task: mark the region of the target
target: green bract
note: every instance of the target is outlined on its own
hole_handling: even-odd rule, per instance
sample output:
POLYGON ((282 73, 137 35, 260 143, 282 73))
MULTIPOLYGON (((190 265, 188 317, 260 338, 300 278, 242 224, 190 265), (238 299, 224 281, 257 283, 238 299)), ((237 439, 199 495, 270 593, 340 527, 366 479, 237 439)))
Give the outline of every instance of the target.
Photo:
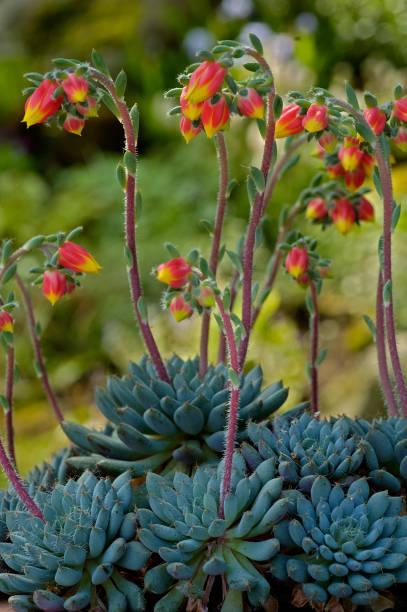
POLYGON ((407 516, 401 516, 403 501, 401 497, 391 497, 384 491, 371 494, 368 482, 364 477, 354 481, 345 496, 342 486, 331 484, 326 477, 320 475, 313 483, 309 499, 302 494, 297 498, 295 516, 280 523, 273 532, 285 549, 285 554, 279 554, 271 561, 271 570, 274 576, 281 580, 291 579, 302 584, 302 591, 310 601, 322 603, 328 601, 329 597, 348 598, 356 605, 371 605, 379 596, 379 592, 398 582, 407 582, 407 516))
POLYGON ((5 562, 15 573, 0 573, 0 588, 3 592, 14 595, 9 599, 10 606, 18 612, 38 609, 56 612, 66 610, 79 610, 91 607, 96 608, 101 597, 108 602, 108 610, 138 612, 144 609, 144 599, 139 587, 125 579, 120 570, 138 570, 146 564, 150 553, 140 542, 133 541, 136 531, 136 516, 131 511, 133 490, 129 471, 122 474, 112 483, 107 479, 99 480, 87 470, 77 482, 69 480, 66 485, 57 484, 52 492, 36 492, 35 501, 43 512, 46 522, 32 516, 28 512, 20 510, 9 511, 6 516, 11 542, 0 544, 0 551, 5 562))
MULTIPOLYGON (((108 390, 98 388, 95 395, 98 408, 112 424, 109 433, 99 433, 70 422, 64 422, 62 426, 68 437, 89 455, 69 459, 68 463, 74 467, 93 468, 115 473, 130 469, 134 476, 143 476, 149 470, 173 469, 181 465, 192 465, 210 460, 217 460, 217 455, 224 449, 224 431, 229 398, 228 381, 228 368, 223 364, 210 367, 202 382, 199 373, 199 358, 185 361, 174 355, 166 364, 172 385, 159 379, 148 357, 143 357, 139 364, 130 363, 128 375, 122 378, 113 376, 108 379, 108 390)), ((238 441, 246 438, 245 425, 249 419, 256 421, 264 419, 282 406, 289 392, 279 381, 261 391, 263 377, 261 368, 257 366, 242 378, 240 398, 238 441)))
POLYGON ((296 496, 296 492, 282 494, 283 480, 275 477, 275 463, 273 459, 262 462, 248 478, 245 474, 245 463, 240 454, 236 453, 234 458, 231 491, 225 498, 224 518, 219 518, 219 508, 224 462, 220 463, 217 469, 210 466, 198 467, 193 477, 177 471, 173 478, 173 484, 169 483, 168 479, 154 473, 149 473, 146 480, 149 499, 150 509, 139 509, 136 515, 141 527, 138 533, 139 540, 151 551, 159 555, 162 563, 148 570, 145 576, 145 589, 164 596, 154 606, 154 612, 174 612, 179 609, 185 599, 201 599, 208 610, 217 604, 210 600, 214 577, 221 576, 227 591, 222 608, 223 612, 237 612, 246 608, 244 592, 253 608, 267 602, 270 592, 269 584, 252 562, 267 562, 280 550, 279 540, 271 536, 272 527, 284 517, 296 496))

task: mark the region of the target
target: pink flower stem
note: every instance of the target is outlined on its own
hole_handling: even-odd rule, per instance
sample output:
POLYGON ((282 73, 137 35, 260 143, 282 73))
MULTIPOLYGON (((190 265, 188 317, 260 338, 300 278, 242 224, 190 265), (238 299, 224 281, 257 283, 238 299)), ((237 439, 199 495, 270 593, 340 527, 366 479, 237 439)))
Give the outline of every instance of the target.
MULTIPOLYGON (((239 272, 235 269, 230 286, 230 311, 232 311, 234 305, 238 290, 239 276, 239 272)), ((227 350, 226 343, 226 337, 224 333, 221 333, 219 340, 217 363, 225 363, 227 350)))
MULTIPOLYGON (((243 367, 246 357, 250 336, 252 316, 252 285, 255 238, 256 229, 261 219, 263 210, 264 192, 262 193, 257 193, 252 206, 248 228, 243 253, 243 284, 242 307, 242 322, 246 332, 240 343, 238 355, 240 368, 243 367)), ((266 183, 267 181, 272 157, 274 142, 275 123, 273 109, 273 103, 275 95, 274 87, 272 84, 272 91, 268 94, 267 109, 267 121, 266 134, 261 169, 266 183)), ((251 49, 246 49, 246 52, 254 57, 265 69, 272 76, 271 70, 268 64, 261 55, 251 49)))
MULTIPOLYGON (((392 283, 391 240, 392 229, 393 199, 391 174, 389 166, 385 159, 379 137, 374 135, 363 114, 353 108, 350 104, 336 98, 331 98, 332 102, 344 109, 358 121, 371 131, 372 136, 375 140, 374 150, 380 176, 382 189, 383 211, 383 288, 388 282, 392 283)), ((388 303, 384 304, 384 318, 380 319, 380 308, 379 312, 379 319, 376 326, 382 325, 383 329, 379 331, 379 336, 382 332, 387 339, 390 357, 400 403, 401 412, 403 416, 407 417, 407 391, 397 346, 395 326, 394 322, 393 299, 391 294, 388 303), (384 321, 386 328, 384 332, 384 321)), ((380 372, 381 381, 386 378, 385 372, 380 372)), ((379 366, 383 365, 383 361, 379 366)))
MULTIPOLYGON (((226 145, 224 136, 222 132, 218 132, 215 137, 216 141, 219 166, 219 186, 216 218, 209 264, 209 268, 215 277, 217 269, 223 223, 226 209, 227 199, 228 173, 228 161, 226 145)), ((205 309, 202 319, 200 351, 200 377, 203 378, 207 372, 208 360, 208 345, 210 322, 210 312, 205 309)))
MULTIPOLYGON (((137 319, 143 338, 159 377, 170 384, 170 380, 160 353, 154 338, 149 324, 147 318, 143 318, 139 309, 139 298, 143 297, 138 264, 135 233, 135 175, 128 172, 126 189, 125 208, 125 223, 126 245, 131 254, 132 260, 128 273, 131 296, 137 319)), ((125 150, 131 152, 135 157, 136 153, 136 140, 130 114, 126 102, 122 99, 117 98, 115 88, 113 81, 102 73, 91 67, 90 72, 92 77, 103 85, 113 99, 120 113, 120 120, 123 126, 125 137, 125 150)))
POLYGON ((13 399, 14 377, 15 360, 14 345, 10 344, 8 347, 7 357, 6 374, 5 396, 7 401, 7 407, 5 410, 6 432, 6 446, 8 455, 12 464, 16 467, 16 459, 14 441, 13 412, 13 399))
POLYGON ((310 374, 311 392, 311 411, 313 416, 318 418, 319 414, 318 401, 318 368, 317 364, 318 352, 319 315, 317 293, 315 283, 311 280, 310 289, 310 293, 314 311, 311 316, 310 327, 311 334, 310 349, 310 360, 311 370, 310 374))
MULTIPOLYGON (((226 431, 226 439, 225 462, 219 511, 220 518, 224 518, 224 503, 226 495, 230 492, 231 477, 234 451, 236 435, 240 388, 236 387, 230 382, 231 392, 226 431)), ((224 325, 229 355, 230 366, 238 376, 240 374, 237 348, 231 320, 230 313, 225 311, 221 298, 217 295, 215 299, 224 325)))
POLYGON ((40 377, 45 393, 59 423, 63 422, 64 418, 50 384, 39 340, 35 330, 35 321, 33 309, 29 294, 20 276, 16 273, 15 279, 22 295, 24 302, 27 315, 29 329, 33 348, 36 361, 39 369, 40 377))
POLYGON ((385 338, 385 328, 383 304, 383 281, 382 272, 380 269, 377 288, 376 313, 376 347, 380 378, 385 400, 386 402, 391 416, 399 416, 398 407, 394 396, 388 368, 387 361, 385 338))
POLYGON ((27 492, 22 482, 20 477, 13 466, 4 448, 2 441, 0 440, 0 463, 9 481, 24 504, 31 514, 39 518, 45 523, 45 519, 41 510, 27 492))

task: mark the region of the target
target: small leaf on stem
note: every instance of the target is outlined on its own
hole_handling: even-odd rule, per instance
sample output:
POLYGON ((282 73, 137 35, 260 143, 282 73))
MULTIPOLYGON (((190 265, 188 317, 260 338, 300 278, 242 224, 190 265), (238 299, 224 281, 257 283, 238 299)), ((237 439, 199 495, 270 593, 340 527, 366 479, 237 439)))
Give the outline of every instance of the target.
POLYGON ((166 242, 164 245, 167 250, 172 257, 177 258, 175 257, 180 257, 180 253, 176 247, 170 242, 166 242))
POLYGON ((229 258, 234 266, 238 271, 241 274, 243 274, 243 268, 241 260, 238 254, 230 250, 226 250, 226 252, 229 258))
POLYGON ((399 204, 394 206, 392 216, 392 220, 391 224, 392 232, 394 232, 400 218, 401 210, 401 205, 399 204))
POLYGON ((238 389, 240 386, 240 380, 239 375, 233 368, 229 368, 228 371, 229 379, 232 385, 235 389, 238 389))
POLYGON ((249 36, 251 43, 253 47, 258 53, 263 54, 263 47, 261 42, 257 35, 253 33, 250 33, 249 36))
POLYGON ((265 181, 264 176, 260 169, 254 166, 253 165, 250 169, 250 173, 251 177, 255 183, 256 189, 259 193, 263 193, 265 188, 265 181))
POLYGON ((133 256, 131 251, 127 245, 125 245, 124 248, 124 254, 127 264, 127 266, 131 268, 132 267, 134 263, 133 256))
POLYGON ((273 103, 273 112, 275 120, 277 120, 280 118, 283 108, 283 101, 281 96, 277 94, 276 93, 273 103))
POLYGON ((2 247, 1 256, 1 264, 4 265, 7 261, 12 252, 13 242, 12 240, 7 240, 3 243, 2 247))
POLYGON ((139 112, 137 103, 135 103, 131 109, 130 112, 130 117, 132 122, 134 134, 136 140, 138 139, 139 127, 139 112))
POLYGON ((389 307, 392 297, 392 280, 388 279, 385 284, 383 288, 383 302, 385 307, 389 307))
POLYGON ((367 325, 372 335, 374 341, 376 341, 376 329, 375 325, 372 320, 369 316, 364 314, 363 317, 363 318, 367 325))
POLYGON ((115 87, 116 95, 119 100, 123 100, 127 85, 127 76, 123 69, 121 70, 117 76, 115 82, 115 87))
POLYGON ((130 151, 126 151, 123 157, 123 164, 124 166, 127 170, 129 174, 134 176, 136 174, 137 168, 137 163, 136 156, 130 151))
POLYGON ((101 96, 101 101, 104 103, 108 110, 109 110, 117 117, 115 118, 120 118, 120 113, 118 109, 116 104, 110 94, 104 91, 101 96))
POLYGON ((316 360, 316 366, 318 367, 321 365, 325 358, 327 353, 327 349, 326 348, 322 348, 316 360))
POLYGON ((348 102, 352 105, 355 110, 359 110, 359 105, 356 94, 353 88, 348 81, 345 84, 345 89, 347 97, 348 102))
POLYGON ((1 280, 2 284, 5 284, 13 278, 17 270, 17 264, 13 264, 8 268, 7 268, 1 280))
POLYGON ((91 55, 91 60, 95 68, 107 76, 110 76, 109 70, 101 54, 94 49, 93 48, 91 55))
POLYGON ((147 321, 147 308, 146 303, 143 297, 141 296, 140 296, 137 301, 137 306, 140 316, 143 321, 147 321))

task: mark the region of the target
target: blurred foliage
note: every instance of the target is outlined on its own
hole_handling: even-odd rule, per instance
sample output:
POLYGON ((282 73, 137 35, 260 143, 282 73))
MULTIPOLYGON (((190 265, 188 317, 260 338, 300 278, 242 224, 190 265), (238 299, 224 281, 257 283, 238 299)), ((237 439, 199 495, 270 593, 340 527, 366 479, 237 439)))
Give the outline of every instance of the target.
MULTIPOLYGON (((186 147, 177 129, 177 118, 167 118, 168 105, 160 93, 173 86, 184 65, 193 61, 195 52, 221 38, 246 38, 251 30, 261 36, 280 91, 320 85, 341 92, 345 77, 358 89, 369 88, 385 100, 397 81, 406 82, 407 47, 402 43, 407 33, 407 0, 202 0, 198 3, 193 0, 90 0, 1 0, 0 11, 0 236, 14 237, 18 245, 34 234, 85 226, 80 241, 104 266, 100 276, 85 279, 84 287, 52 309, 36 287, 31 290, 36 312, 43 329, 43 344, 53 382, 65 410, 80 421, 95 422, 91 388, 102 383, 105 373, 125 370, 128 359, 136 359, 143 351, 130 305, 123 255, 122 194, 115 180, 115 167, 123 147, 120 125, 105 111, 99 119, 88 122, 82 138, 37 125, 28 131, 22 125, 24 71, 46 71, 53 56, 87 59, 93 46, 103 53, 114 75, 124 66, 128 75, 128 99, 139 103, 141 118, 138 183, 143 196, 143 214, 139 221, 138 240, 143 281, 150 304, 153 326, 166 355, 175 349, 183 356, 195 354, 198 345, 199 321, 196 317, 177 326, 159 307, 161 287, 150 275, 150 269, 168 257, 162 244, 168 239, 185 251, 198 245, 208 252, 209 239, 199 220, 214 217, 218 177, 213 143, 201 137, 186 147)), ((375 350, 361 314, 373 315, 377 266, 376 250, 379 223, 342 238, 332 228, 323 233, 310 225, 305 229, 319 238, 321 254, 334 259, 334 279, 326 282, 321 297, 321 344, 330 350, 321 370, 321 395, 324 412, 372 413, 383 409, 377 387, 375 350)), ((308 328, 303 292, 282 272, 257 324, 248 358, 262 363, 268 381, 280 377, 291 386, 290 405, 308 395, 305 367, 308 348, 308 328)), ((64 442, 54 425, 40 387, 32 372, 32 359, 22 311, 17 317, 17 353, 22 376, 16 387, 17 428, 20 433, 18 453, 23 471, 64 442)), ((239 180, 229 206, 225 237, 232 246, 243 229, 248 207, 244 182, 249 164, 259 161, 261 141, 254 125, 238 120, 227 137, 231 158, 231 175, 239 180)), ((258 253, 257 274, 264 272, 275 237, 278 214, 284 203, 291 204, 317 168, 319 162, 307 152, 275 191, 265 232, 266 246, 258 253)), ((407 357, 407 291, 403 283, 407 220, 403 214, 395 239, 396 304, 402 354, 407 357)), ((396 197, 402 199, 407 191, 405 167, 400 162, 395 168, 396 197)), ((211 357, 216 358, 216 331, 212 325, 211 357)), ((225 260, 221 273, 223 279, 230 270, 225 260)), ((34 265, 33 257, 23 265, 34 265)))

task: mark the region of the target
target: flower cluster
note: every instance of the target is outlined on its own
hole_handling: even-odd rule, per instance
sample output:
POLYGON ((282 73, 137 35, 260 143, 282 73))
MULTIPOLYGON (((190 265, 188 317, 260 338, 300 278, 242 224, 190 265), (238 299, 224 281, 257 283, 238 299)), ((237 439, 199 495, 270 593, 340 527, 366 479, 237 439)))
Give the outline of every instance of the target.
POLYGON ((29 73, 26 77, 37 86, 33 88, 29 88, 25 91, 31 94, 26 102, 23 120, 28 127, 38 123, 43 123, 51 120, 58 115, 58 124, 67 131, 80 136, 85 124, 85 120, 98 115, 98 102, 96 88, 89 79, 87 66, 81 65, 75 68, 64 70, 55 70, 43 76, 36 73, 29 73))
POLYGON ((316 197, 309 200, 306 206, 306 217, 315 223, 319 223, 325 225, 333 223, 340 234, 346 235, 352 228, 357 223, 361 221, 370 222, 374 222, 374 209, 370 201, 362 195, 357 194, 351 197, 339 196, 341 194, 330 194, 330 199, 322 197, 316 197))

